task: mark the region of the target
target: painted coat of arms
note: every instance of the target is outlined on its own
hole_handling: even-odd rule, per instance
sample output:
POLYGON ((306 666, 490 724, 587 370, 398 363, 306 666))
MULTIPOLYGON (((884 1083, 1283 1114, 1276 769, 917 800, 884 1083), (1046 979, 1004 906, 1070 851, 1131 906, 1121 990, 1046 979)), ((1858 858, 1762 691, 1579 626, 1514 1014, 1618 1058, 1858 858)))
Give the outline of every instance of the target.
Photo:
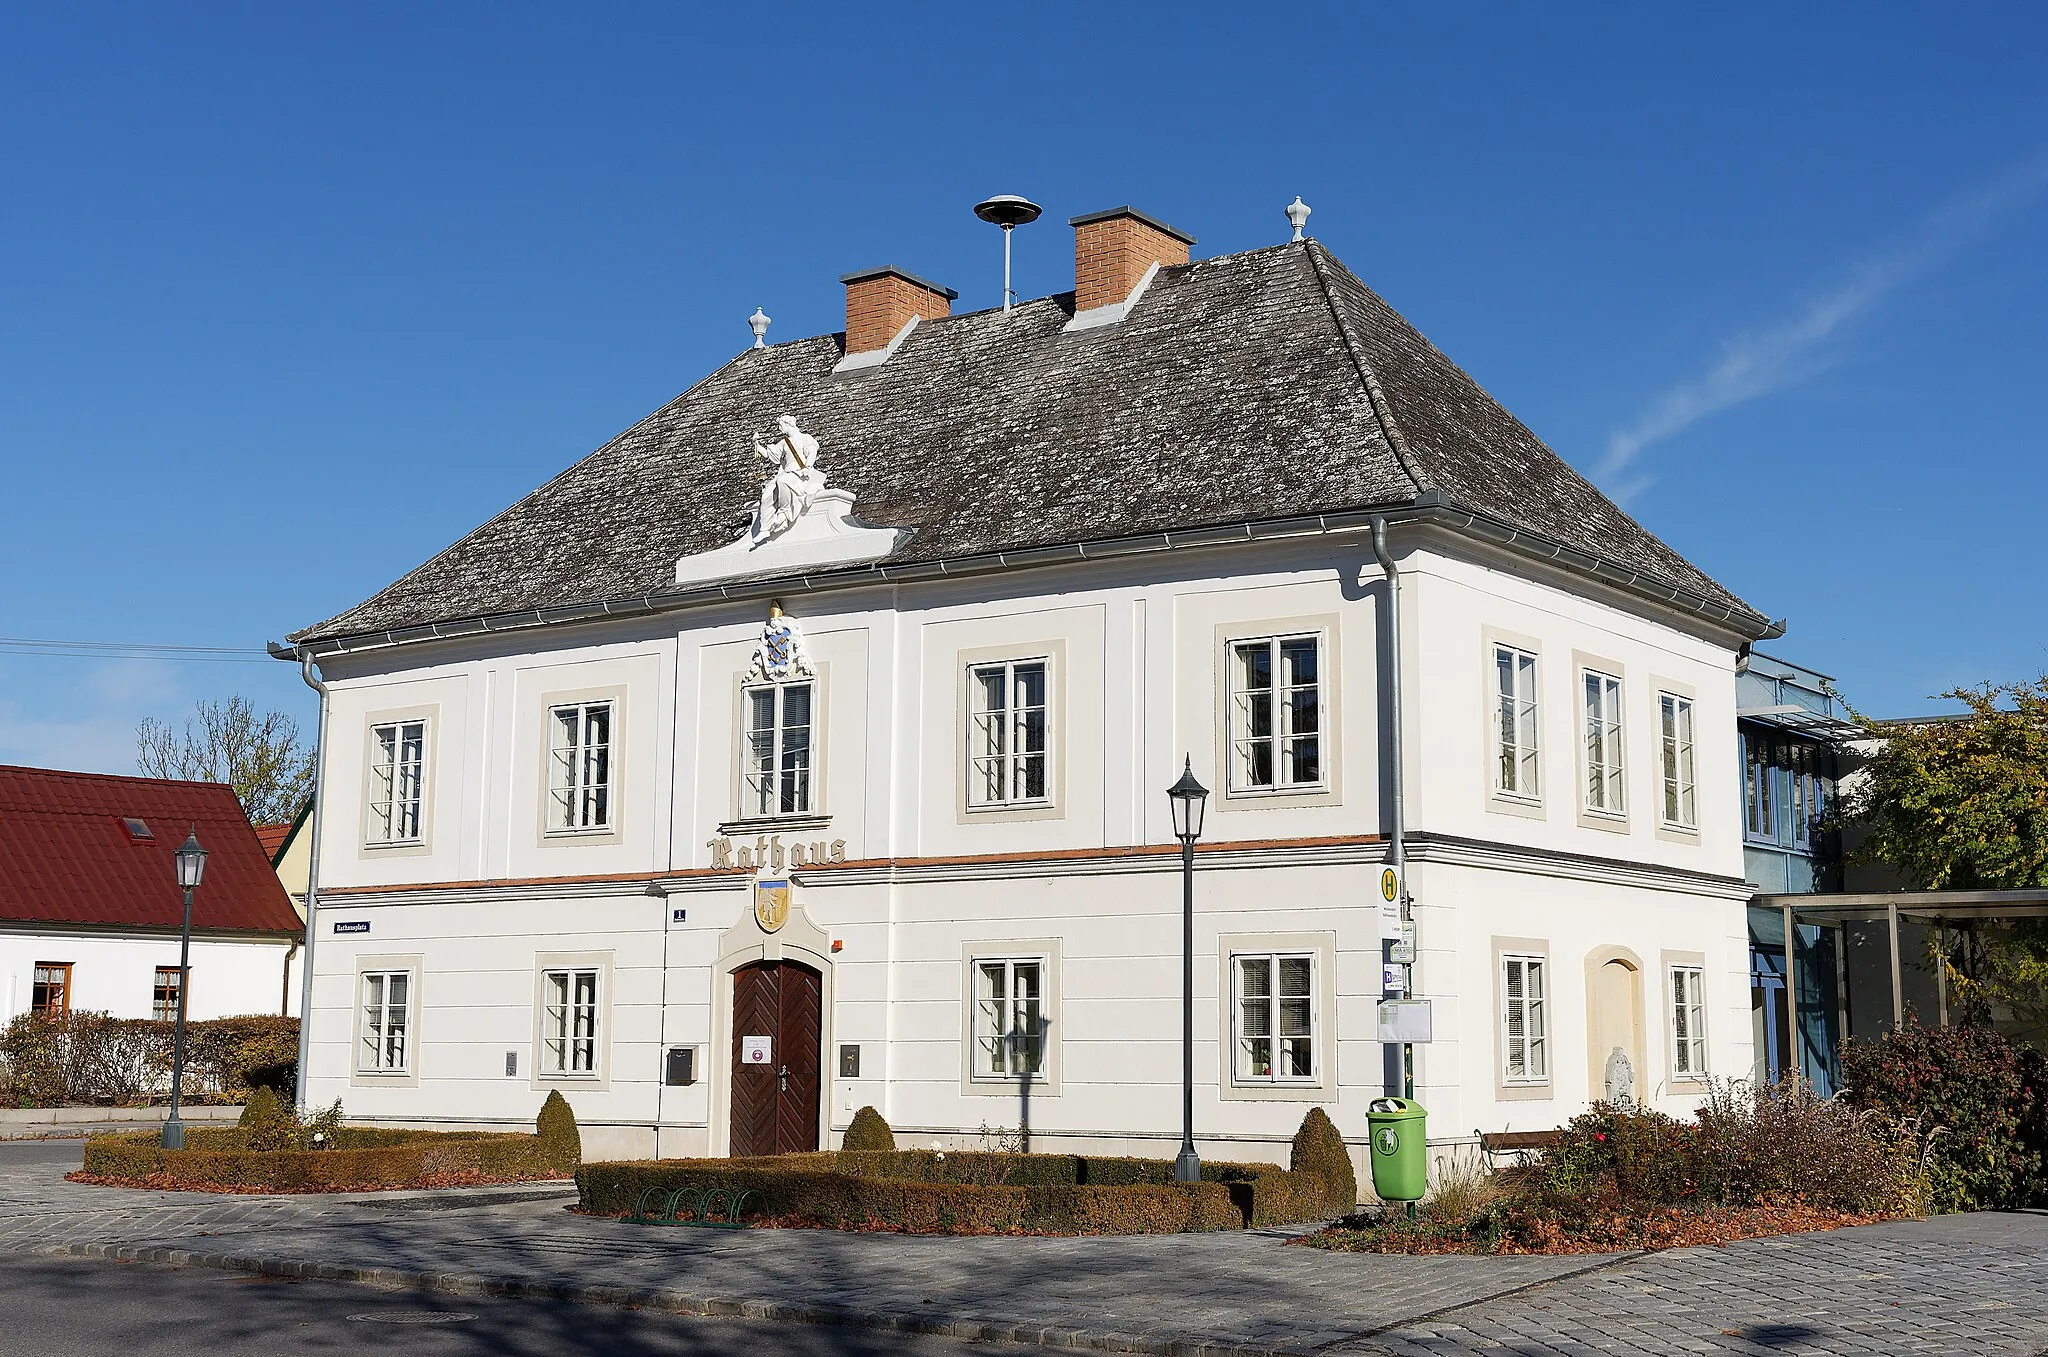
POLYGON ((787 880, 779 881, 760 881, 755 888, 755 915, 758 924, 765 933, 776 933, 787 920, 791 903, 791 886, 787 880))
POLYGON ((811 676, 813 672, 801 630, 795 621, 782 611, 779 603, 773 603, 760 640, 754 652, 748 676, 750 680, 765 679, 776 682, 811 676))

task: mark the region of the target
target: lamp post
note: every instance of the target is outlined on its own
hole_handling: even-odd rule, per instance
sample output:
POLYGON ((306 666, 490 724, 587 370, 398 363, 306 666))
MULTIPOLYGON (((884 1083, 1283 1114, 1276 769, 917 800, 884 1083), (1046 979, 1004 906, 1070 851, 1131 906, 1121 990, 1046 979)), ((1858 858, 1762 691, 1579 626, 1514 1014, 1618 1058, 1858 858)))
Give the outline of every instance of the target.
POLYGON ((1174 831, 1182 846, 1184 898, 1183 925, 1183 1139, 1175 1164, 1175 1181, 1187 1183, 1200 1182, 1200 1163, 1193 1139, 1193 1017, 1192 1012, 1194 869, 1194 846, 1201 833, 1208 790, 1192 775, 1191 758, 1184 760, 1184 773, 1168 791, 1174 831))
POLYGON ((208 853, 198 842, 194 825, 186 841, 174 854, 178 883, 183 892, 184 904, 175 1034, 172 1100, 169 1115, 162 1129, 162 1146, 167 1149, 184 1149, 185 1129, 179 1115, 186 1040, 187 1006, 193 893, 201 882, 208 853))

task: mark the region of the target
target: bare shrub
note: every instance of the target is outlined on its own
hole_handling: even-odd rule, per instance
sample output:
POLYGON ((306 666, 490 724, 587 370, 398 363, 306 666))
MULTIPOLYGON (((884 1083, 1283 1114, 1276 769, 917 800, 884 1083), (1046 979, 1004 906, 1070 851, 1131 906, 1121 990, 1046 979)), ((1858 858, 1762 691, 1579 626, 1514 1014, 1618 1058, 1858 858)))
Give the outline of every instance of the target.
POLYGON ((1745 1080, 1731 1079, 1714 1084, 1696 1118, 1694 1176, 1702 1199, 1743 1206, 1794 1196, 1815 1205, 1850 1212, 1924 1214, 1928 1205, 1928 1181, 1922 1165, 1922 1144, 1915 1128, 1875 1110, 1860 1108, 1840 1097, 1822 1097, 1809 1083, 1795 1077, 1762 1089, 1745 1080))
POLYGON ((1479 1221, 1502 1194, 1502 1185, 1495 1175, 1482 1164, 1474 1162, 1441 1164, 1434 1192, 1420 1205, 1423 1216, 1434 1224, 1455 1229, 1463 1229, 1479 1221))
MULTIPOLYGON (((173 1069, 174 1023, 163 1021, 113 1018, 104 1013, 78 1011, 54 1015, 31 1012, 15 1016, 0 1032, 0 1106, 133 1105, 168 1099, 173 1069)), ((191 1102, 240 1102, 253 1086, 273 1086, 290 1096, 296 1056, 298 1024, 296 1018, 258 1015, 188 1023, 184 1095, 191 1102)))

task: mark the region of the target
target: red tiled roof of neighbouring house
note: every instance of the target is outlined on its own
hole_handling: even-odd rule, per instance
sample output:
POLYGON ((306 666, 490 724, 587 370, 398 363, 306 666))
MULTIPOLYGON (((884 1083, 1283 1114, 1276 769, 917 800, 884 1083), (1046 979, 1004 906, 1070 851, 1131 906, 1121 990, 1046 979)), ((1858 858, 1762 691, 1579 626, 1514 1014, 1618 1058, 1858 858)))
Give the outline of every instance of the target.
POLYGON ((278 852, 289 837, 293 826, 290 821, 276 824, 256 825, 252 826, 266 856, 274 862, 278 852))
POLYGON ((258 836, 227 785, 81 773, 0 765, 0 920, 179 928, 183 910, 173 854, 193 828, 209 854, 202 883, 194 895, 194 929, 297 933, 303 928, 258 836))

